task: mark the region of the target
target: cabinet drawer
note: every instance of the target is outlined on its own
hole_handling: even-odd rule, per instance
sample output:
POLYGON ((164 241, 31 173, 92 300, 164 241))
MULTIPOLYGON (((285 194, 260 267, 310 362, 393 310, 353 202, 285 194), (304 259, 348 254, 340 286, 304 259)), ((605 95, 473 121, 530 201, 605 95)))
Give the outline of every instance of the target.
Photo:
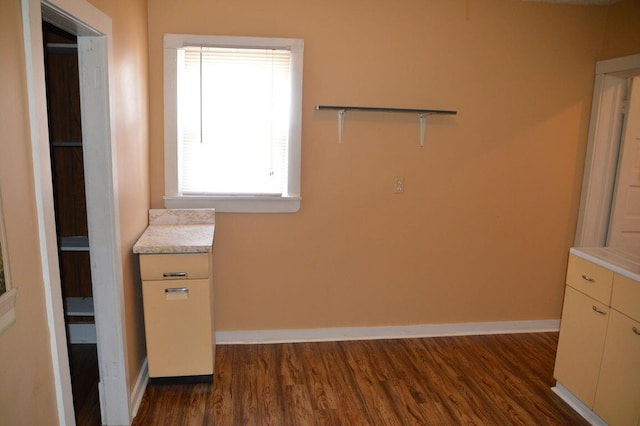
POLYGON ((640 282, 638 282, 618 274, 615 274, 612 293, 611 306, 618 311, 625 314, 637 321, 640 321, 640 282))
POLYGON ((208 375, 213 373, 214 340, 212 326, 212 313, 210 307, 211 290, 209 280, 202 280, 160 281, 143 281, 143 291, 145 327, 150 377, 162 377, 200 375, 208 375))
POLYGON ((572 287, 607 305, 609 304, 611 296, 611 291, 614 272, 588 261, 574 255, 570 255, 568 265, 566 283, 572 287))
POLYGON ((141 276, 143 281, 152 280, 195 279, 209 278, 209 253, 190 253, 188 254, 146 254, 140 256, 140 264, 141 276))

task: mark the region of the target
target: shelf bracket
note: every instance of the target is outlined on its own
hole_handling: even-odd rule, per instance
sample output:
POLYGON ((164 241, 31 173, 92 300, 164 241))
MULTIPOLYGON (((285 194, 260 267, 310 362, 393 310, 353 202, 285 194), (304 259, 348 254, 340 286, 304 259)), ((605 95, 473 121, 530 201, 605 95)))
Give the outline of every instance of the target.
POLYGON ((425 134, 426 128, 426 115, 424 114, 419 114, 420 124, 420 147, 424 147, 425 134))
POLYGON ((337 111, 338 123, 338 140, 339 144, 342 144, 343 131, 344 123, 344 116, 346 111, 345 109, 341 109, 337 111))

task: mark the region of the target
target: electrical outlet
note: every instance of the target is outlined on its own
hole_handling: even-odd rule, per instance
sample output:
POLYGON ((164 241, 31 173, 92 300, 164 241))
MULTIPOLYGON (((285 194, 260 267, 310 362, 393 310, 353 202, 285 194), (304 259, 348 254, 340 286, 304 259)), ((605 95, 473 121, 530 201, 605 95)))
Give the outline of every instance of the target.
POLYGON ((395 185, 395 193, 398 194, 402 194, 404 191, 404 179, 402 178, 396 178, 394 179, 395 185))

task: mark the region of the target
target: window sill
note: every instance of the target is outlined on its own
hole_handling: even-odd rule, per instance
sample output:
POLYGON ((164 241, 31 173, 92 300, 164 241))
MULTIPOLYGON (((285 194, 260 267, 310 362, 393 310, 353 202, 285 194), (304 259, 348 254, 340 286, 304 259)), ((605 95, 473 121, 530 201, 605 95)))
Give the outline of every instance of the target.
POLYGON ((15 304, 17 289, 14 288, 8 291, 1 296, 0 297, 0 334, 4 333, 10 326, 14 324, 16 319, 15 310, 15 304))
POLYGON ((301 197, 297 196, 280 197, 278 196, 194 196, 185 195, 181 196, 164 196, 165 208, 215 208, 216 213, 290 213, 297 212, 300 207, 301 197))

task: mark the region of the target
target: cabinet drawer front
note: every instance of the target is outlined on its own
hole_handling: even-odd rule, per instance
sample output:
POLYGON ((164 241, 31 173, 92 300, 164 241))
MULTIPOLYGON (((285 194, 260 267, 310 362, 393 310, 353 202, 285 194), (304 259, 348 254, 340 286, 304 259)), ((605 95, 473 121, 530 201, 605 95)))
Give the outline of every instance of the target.
POLYGON ((637 425, 640 420, 640 333, 640 323, 612 310, 605 345, 595 401, 594 410, 601 418, 611 425, 637 425))
POLYGON ((200 279, 209 277, 209 253, 190 253, 188 254, 150 254, 140 255, 140 265, 142 280, 163 280, 186 279, 200 279))
POLYGON ((570 255, 567 272, 566 283, 572 287, 586 294, 603 303, 608 305, 610 301, 613 278, 614 272, 588 261, 574 255, 570 255))
POLYGON ((149 368, 150 377, 164 377, 213 374, 213 347, 214 343, 211 319, 210 298, 210 281, 204 280, 184 280, 179 282, 155 281, 143 281, 143 292, 145 327, 149 368))
POLYGON ((595 394, 610 309, 605 305, 567 285, 566 288, 554 373, 554 377, 567 388, 587 406, 592 409, 595 394))
POLYGON ((640 282, 635 281, 626 277, 616 274, 614 278, 614 281, 612 293, 611 306, 618 311, 623 313, 637 321, 640 321, 640 282))

